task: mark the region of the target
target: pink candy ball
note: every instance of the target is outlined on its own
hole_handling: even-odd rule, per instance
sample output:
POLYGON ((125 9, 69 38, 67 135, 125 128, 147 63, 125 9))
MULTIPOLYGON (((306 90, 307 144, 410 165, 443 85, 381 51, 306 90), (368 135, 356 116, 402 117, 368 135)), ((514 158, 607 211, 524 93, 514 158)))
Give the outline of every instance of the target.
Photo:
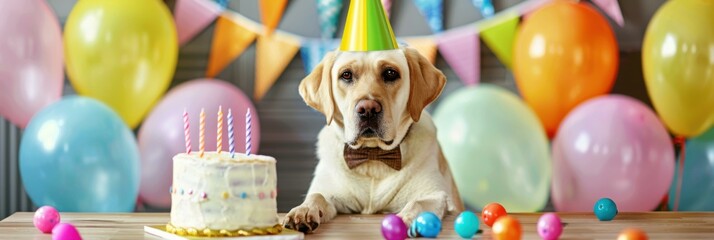
POLYGON ((82 239, 79 233, 75 227, 71 224, 67 223, 60 223, 53 228, 52 233, 52 239, 55 240, 80 240, 82 239))
POLYGON ((559 238, 563 230, 563 226, 561 221, 557 214, 553 213, 546 213, 539 218, 537 225, 537 229, 538 233, 543 239, 548 240, 555 240, 559 238))
POLYGON ((44 233, 51 233, 53 228, 60 222, 60 215, 58 211, 54 208, 50 206, 43 206, 38 209, 35 213, 33 219, 34 224, 37 229, 44 233))

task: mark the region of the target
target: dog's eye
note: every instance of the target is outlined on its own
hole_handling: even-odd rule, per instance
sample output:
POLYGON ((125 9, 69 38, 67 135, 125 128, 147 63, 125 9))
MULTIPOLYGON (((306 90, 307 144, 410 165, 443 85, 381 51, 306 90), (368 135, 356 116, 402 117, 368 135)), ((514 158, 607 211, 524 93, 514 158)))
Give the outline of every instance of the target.
POLYGON ((352 82, 353 79, 352 72, 348 70, 343 72, 342 71, 341 78, 342 80, 348 83, 352 82))
POLYGON ((386 69, 382 74, 382 76, 385 82, 391 82, 395 81, 400 78, 399 73, 396 71, 392 69, 386 69))

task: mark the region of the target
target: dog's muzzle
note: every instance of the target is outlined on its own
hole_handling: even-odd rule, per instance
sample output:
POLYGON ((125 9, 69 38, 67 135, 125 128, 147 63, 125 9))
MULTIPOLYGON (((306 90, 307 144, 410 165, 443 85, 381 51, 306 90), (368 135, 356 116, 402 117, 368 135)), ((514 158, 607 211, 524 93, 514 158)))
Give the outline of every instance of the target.
POLYGON ((382 105, 376 100, 365 99, 359 101, 356 106, 355 110, 359 118, 359 124, 358 122, 359 132, 359 136, 368 138, 373 137, 379 137, 382 135, 380 127, 380 120, 382 116, 382 105))

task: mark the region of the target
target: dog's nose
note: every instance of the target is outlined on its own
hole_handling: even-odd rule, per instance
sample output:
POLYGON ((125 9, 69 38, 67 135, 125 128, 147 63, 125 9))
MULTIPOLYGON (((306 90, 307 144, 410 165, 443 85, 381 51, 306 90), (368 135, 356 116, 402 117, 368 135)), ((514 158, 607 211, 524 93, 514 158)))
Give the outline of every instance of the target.
POLYGON ((382 109, 381 104, 378 102, 374 100, 361 100, 357 103, 356 110, 360 118, 371 118, 377 115, 377 114, 381 113, 382 109))

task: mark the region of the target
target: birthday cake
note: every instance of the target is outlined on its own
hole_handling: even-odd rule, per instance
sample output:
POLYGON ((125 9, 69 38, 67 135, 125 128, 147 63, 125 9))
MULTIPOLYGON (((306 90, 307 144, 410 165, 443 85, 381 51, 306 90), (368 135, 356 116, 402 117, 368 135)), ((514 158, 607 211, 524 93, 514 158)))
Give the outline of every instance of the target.
POLYGON ((202 158, 199 153, 182 153, 173 157, 173 186, 170 191, 172 202, 170 216, 170 222, 167 226, 167 231, 180 235, 199 236, 245 236, 254 235, 277 234, 281 232, 281 227, 278 223, 276 196, 277 179, 275 161, 273 157, 252 154, 248 155, 236 153, 233 157, 226 151, 220 153, 214 152, 205 152, 202 158))

